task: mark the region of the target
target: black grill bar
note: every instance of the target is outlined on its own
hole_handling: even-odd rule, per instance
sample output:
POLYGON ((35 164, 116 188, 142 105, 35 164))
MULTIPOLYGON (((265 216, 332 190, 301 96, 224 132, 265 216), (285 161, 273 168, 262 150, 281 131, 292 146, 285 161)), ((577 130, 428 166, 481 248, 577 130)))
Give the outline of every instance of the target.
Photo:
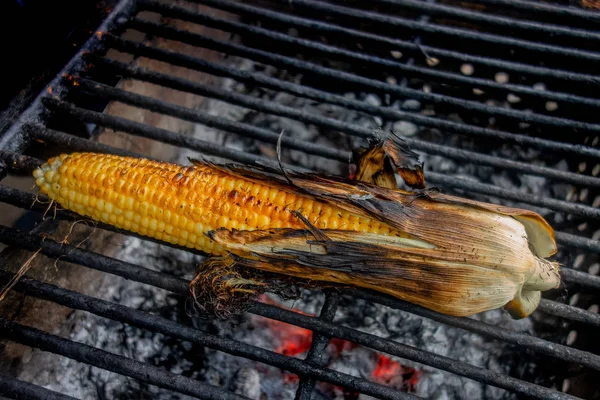
POLYGON ((600 327, 600 314, 592 313, 582 309, 568 305, 548 300, 549 299, 541 299, 538 309, 546 313, 560 317, 567 318, 571 320, 580 322, 597 327, 600 327))
MULTIPOLYGON (((416 396, 391 389, 386 386, 324 368, 315 367, 297 358, 285 356, 244 343, 207 334, 199 330, 144 312, 96 298, 88 296, 52 285, 27 278, 22 278, 14 289, 23 291, 30 295, 49 300, 68 307, 89 312, 97 315, 184 340, 231 354, 267 364, 298 374, 329 382, 351 390, 355 390, 382 399, 417 400, 416 396)), ((187 289, 187 282, 181 282, 187 289)))
POLYGON ((77 107, 69 103, 50 98, 47 98, 42 102, 51 109, 62 112, 82 121, 95 123, 101 126, 160 141, 169 144, 194 150, 202 153, 216 156, 242 163, 259 163, 276 167, 277 163, 270 159, 263 157, 233 150, 213 143, 170 131, 127 119, 106 114, 87 110, 77 107))
MULTIPOLYGON (((70 103, 48 97, 43 103, 51 110, 63 113, 82 121, 91 122, 113 129, 175 145, 245 163, 272 163, 273 160, 260 157, 233 150, 224 149, 204 140, 191 138, 187 136, 134 121, 124 118, 80 108, 70 103)), ((138 95, 124 91, 113 92, 109 86, 101 86, 99 95, 151 110, 160 108, 160 112, 210 127, 271 143, 276 143, 279 135, 274 132, 248 124, 236 122, 179 106, 171 104, 145 96, 138 95), (121 97, 111 96, 118 93, 121 97), (141 102, 135 101, 141 97, 141 102)), ((284 136, 281 143, 286 147, 310 154, 346 162, 349 160, 350 153, 328 147, 318 146, 312 143, 284 136)))
POLYGON ((0 395, 4 398, 19 400, 19 399, 38 400, 77 400, 76 398, 66 395, 58 393, 36 385, 0 374, 0 395))
MULTIPOLYGON (((305 360, 308 363, 320 367, 322 367, 326 361, 323 357, 324 352, 330 341, 331 337, 320 334, 313 334, 311 346, 305 360)), ((328 290, 326 293, 326 299, 322 307, 319 317, 320 319, 328 322, 332 322, 334 318, 339 305, 340 295, 336 291, 328 290)), ((316 383, 315 379, 303 377, 300 381, 295 400, 311 400, 312 392, 316 383)))
POLYGON ((599 369, 600 356, 586 352, 581 353, 581 351, 576 349, 543 340, 530 335, 516 332, 503 328, 485 323, 471 318, 455 317, 438 313, 420 306, 390 297, 382 296, 374 292, 353 288, 349 288, 345 294, 404 311, 448 325, 466 330, 493 339, 513 344, 520 348, 538 352, 550 356, 556 356, 559 352, 561 359, 568 360, 595 369, 599 369))
POLYGON ((131 377, 157 386, 202 399, 220 400, 227 399, 247 399, 247 398, 202 382, 166 371, 156 367, 125 357, 107 352, 90 346, 79 343, 33 328, 16 323, 0 317, 0 336, 18 343, 57 354, 107 370, 131 377))
POLYGON ((566 280, 571 283, 581 285, 582 287, 586 287, 590 289, 600 290, 600 277, 591 275, 574 269, 566 268, 561 268, 561 276, 566 280))
POLYGON ((538 206, 556 211, 560 211, 587 218, 600 219, 600 209, 594 208, 590 206, 572 203, 565 201, 552 199, 536 195, 501 188, 492 185, 480 183, 466 179, 456 177, 452 177, 451 182, 447 175, 427 171, 427 177, 428 181, 443 187, 448 187, 465 190, 469 193, 473 192, 510 200, 517 202, 538 206))
MULTIPOLYGON (((309 28, 329 33, 344 35, 353 39, 374 41, 375 43, 386 44, 398 49, 420 55, 441 57, 464 63, 468 63, 515 72, 520 74, 541 77, 546 79, 587 83, 596 85, 600 84, 600 79, 593 75, 551 68, 537 66, 511 61, 464 53, 426 45, 418 45, 412 42, 360 31, 320 21, 308 20, 307 24, 302 24, 299 19, 292 19, 289 15, 276 12, 256 14, 251 14, 248 8, 244 9, 237 8, 230 11, 248 13, 248 15, 254 15, 275 20, 281 15, 285 16, 280 21, 291 25, 298 24, 305 28, 309 28)), ((222 8, 213 0, 191 0, 192 2, 209 5, 216 8, 222 8)), ((223 7, 229 7, 227 2, 223 7)))
MULTIPOLYGON (((244 95, 152 71, 141 68, 131 67, 116 61, 103 59, 98 62, 104 67, 108 67, 119 75, 215 99, 253 109, 312 123, 319 126, 337 130, 360 137, 373 137, 373 130, 327 118, 313 115, 295 108, 281 105, 275 102, 244 95)), ((441 145, 407 137, 403 139, 414 149, 431 154, 442 155, 453 159, 538 175, 570 183, 600 188, 600 178, 578 174, 482 154, 441 145)), ((111 99, 128 102, 130 104, 147 108, 160 106, 162 112, 199 123, 222 121, 224 119, 208 116, 200 112, 173 105, 141 95, 134 96, 122 94, 112 87, 98 85, 84 79, 77 83, 84 89, 92 89, 94 93, 109 95, 111 99)), ((350 153, 317 145, 305 141, 289 140, 284 142, 288 147, 306 152, 306 153, 346 161, 350 159, 350 153)), ((256 134, 252 137, 271 143, 277 143, 279 134, 256 128, 246 124, 244 132, 261 130, 261 136, 256 134)), ((226 126, 223 121, 221 126, 226 126)))
POLYGON ((432 15, 456 17, 469 21, 478 22, 509 28, 512 30, 519 30, 527 32, 540 33, 548 34, 551 38, 556 37, 563 37, 575 40, 580 39, 591 40, 596 41, 600 40, 600 35, 596 32, 580 29, 552 24, 536 22, 492 15, 457 7, 440 4, 425 4, 419 1, 411 0, 375 0, 378 3, 417 10, 432 15))
MULTIPOLYGON (((236 13, 240 15, 259 18, 337 36, 347 37, 356 41, 366 41, 379 44, 386 44, 392 48, 401 49, 420 56, 435 55, 462 62, 468 62, 523 73, 530 73, 535 76, 552 77, 556 78, 557 72, 559 77, 566 79, 565 74, 573 74, 554 70, 547 71, 542 68, 522 65, 501 60, 491 60, 483 57, 471 56, 447 50, 439 49, 394 38, 386 37, 337 25, 326 22, 313 20, 258 7, 225 0, 192 0, 193 2, 236 13)), ((566 102, 575 102, 578 96, 548 91, 541 93, 526 86, 514 84, 499 84, 492 80, 466 76, 414 66, 408 65, 396 67, 404 72, 418 76, 427 77, 441 82, 446 81, 466 84, 474 87, 505 91, 510 88, 510 92, 537 97, 548 93, 550 98, 560 98, 566 102)), ((577 75, 575 81, 595 79, 594 77, 577 75)))
MULTIPOLYGON (((0 159, 6 164, 5 169, 16 172, 20 171, 23 172, 33 172, 33 170, 43 164, 43 161, 39 159, 18 153, 8 152, 0 149, 0 159)), ((12 190, 16 190, 11 188, 10 188, 12 190)))
MULTIPOLYGON (((253 85, 258 84, 266 88, 282 91, 308 98, 325 103, 334 104, 349 109, 387 118, 391 120, 406 120, 424 126, 446 130, 454 133, 486 137, 536 148, 561 153, 570 153, 587 157, 600 158, 600 150, 590 147, 556 142, 539 138, 492 129, 474 126, 441 119, 428 117, 415 113, 393 109, 388 107, 377 107, 361 101, 351 100, 344 97, 309 87, 266 76, 262 74, 242 71, 186 55, 148 46, 144 44, 118 38, 111 35, 105 35, 112 47, 120 51, 129 52, 138 56, 142 56, 222 77, 227 77, 246 84, 253 85)), ((86 57, 101 65, 110 64, 111 60, 95 57, 86 57)))
MULTIPOLYGON (((516 123, 525 122, 554 127, 560 127, 578 134, 600 132, 600 125, 591 123, 516 110, 486 105, 475 101, 466 100, 433 93, 427 93, 414 89, 406 88, 315 64, 290 57, 262 50, 213 39, 197 34, 135 18, 127 25, 133 29, 195 46, 221 51, 271 65, 290 69, 311 75, 317 75, 323 78, 341 82, 363 88, 371 92, 385 93, 403 98, 409 98, 452 107, 465 111, 481 113, 490 116, 498 116, 511 120, 516 123)), ((274 37, 284 36, 297 40, 289 35, 273 33, 274 37)), ((315 42, 313 50, 326 46, 315 42)), ((228 25, 234 23, 226 20, 219 20, 228 25)), ((261 28, 246 26, 250 30, 256 30, 261 28)), ((202 16, 211 21, 216 18, 202 16)))
POLYGON ((107 153, 124 156, 141 157, 136 153, 107 145, 98 142, 85 139, 59 131, 47 128, 40 124, 26 124, 23 128, 25 134, 31 139, 36 139, 44 143, 59 146, 63 149, 76 149, 81 152, 88 152, 107 153))
POLYGON ((596 253, 600 253, 600 242, 596 240, 591 240, 591 239, 562 232, 556 232, 556 239, 559 244, 572 247, 577 248, 596 253))
MULTIPOLYGON (((594 52, 546 44, 481 32, 446 26, 442 26, 427 22, 416 21, 396 16, 385 15, 365 10, 357 9, 311 0, 293 0, 293 9, 307 9, 315 13, 324 13, 330 16, 338 16, 353 21, 358 21, 362 23, 366 21, 388 26, 392 29, 396 27, 409 29, 413 32, 442 35, 446 35, 450 38, 457 38, 498 45, 524 50, 542 55, 554 55, 562 57, 567 57, 590 62, 596 62, 600 60, 600 54, 594 52)), ((290 4, 285 0, 274 0, 279 3, 290 4)))
MULTIPOLYGON (((600 100, 576 95, 546 90, 540 91, 527 86, 515 84, 501 84, 492 80, 466 76, 456 73, 446 72, 405 63, 395 62, 387 59, 366 54, 349 51, 329 46, 320 45, 329 52, 350 60, 365 62, 383 68, 387 68, 393 71, 400 71, 411 76, 432 80, 442 83, 449 83, 482 89, 486 89, 506 94, 511 93, 542 99, 546 101, 553 100, 569 103, 586 105, 592 107, 600 107, 600 100)), ((145 0, 139 5, 144 9, 157 12, 168 16, 202 24, 210 24, 231 30, 239 33, 243 30, 247 33, 261 34, 271 38, 275 35, 283 41, 312 49, 317 44, 311 41, 299 39, 258 28, 254 29, 238 23, 229 23, 225 25, 222 20, 208 19, 204 14, 196 13, 174 5, 161 3, 154 0, 145 0)), ((245 15, 255 16, 309 29, 322 28, 321 24, 329 27, 329 24, 314 21, 236 2, 212 0, 198 0, 195 2, 206 4, 212 7, 245 15)), ((374 35, 335 26, 326 32, 341 30, 350 30, 353 36, 374 36, 374 35)))
MULTIPOLYGON (((329 118, 317 117, 290 107, 283 106, 271 101, 262 100, 254 97, 235 93, 205 85, 136 67, 131 67, 116 61, 104 59, 98 59, 96 63, 109 68, 118 74, 126 77, 153 83, 167 87, 212 98, 258 110, 309 122, 361 137, 372 137, 372 130, 349 124, 343 124, 329 118)), ((415 149, 424 151, 431 154, 437 154, 460 160, 524 172, 547 177, 571 183, 592 186, 600 186, 600 178, 560 171, 545 167, 541 167, 526 163, 511 161, 499 157, 489 156, 472 152, 434 144, 421 140, 408 138, 404 140, 415 149)), ((348 160, 349 153, 340 152, 336 154, 308 142, 290 142, 289 147, 304 151, 310 154, 319 155, 341 160, 348 160)), ((268 131, 260 136, 255 137, 275 144, 279 135, 268 131)), ((137 98, 137 103, 156 104, 156 100, 141 96, 137 98)), ((103 92, 116 93, 108 91, 113 87, 101 87, 103 92)), ((90 88, 89 82, 85 81, 84 88, 90 88)), ((181 116, 183 106, 177 110, 181 116)), ((189 114, 199 112, 190 110, 189 114)), ((93 87, 94 91, 98 91, 98 87, 93 87)), ((170 109, 176 109, 175 105, 170 109)), ((246 130, 251 128, 247 125, 246 130)))
MULTIPOLYGON (((146 96, 140 95, 85 79, 78 80, 78 86, 97 95, 151 110, 208 126, 215 127, 235 133, 243 131, 245 135, 267 142, 276 144, 279 137, 277 133, 264 129, 253 127, 249 124, 238 123, 180 106, 146 96)), ((147 72, 140 70, 135 71, 126 69, 122 72, 128 75, 130 70, 133 77, 149 82, 160 83, 164 86, 180 90, 187 88, 187 91, 235 104, 241 104, 245 101, 247 107, 254 98, 237 94, 176 78, 170 78, 166 75, 153 72, 147 72)), ((284 137, 283 142, 287 147, 311 154, 343 161, 349 161, 349 152, 341 151, 332 148, 326 149, 319 145, 312 143, 284 137)), ((271 112, 280 115, 291 108, 278 105, 274 102, 260 101, 259 103, 263 108, 271 107, 271 112)), ((360 132, 366 137, 372 136, 372 131, 366 129, 360 132)), ((306 119, 310 118, 308 113, 300 112, 306 119)))
MULTIPOLYGON (((314 116, 291 107, 283 106, 271 101, 261 100, 254 97, 235 93, 186 80, 139 68, 130 67, 115 61, 106 61, 106 65, 113 69, 119 74, 127 77, 157 84, 174 89, 196 94, 261 111, 305 121, 361 137, 372 137, 372 130, 355 125, 341 122, 328 118, 314 116)), ((423 151, 430 154, 436 154, 459 160, 523 172, 571 183, 595 187, 600 187, 600 178, 556 170, 551 168, 541 167, 527 163, 519 162, 436 144, 412 138, 403 139, 414 149, 423 151)), ((111 99, 115 99, 146 108, 161 107, 161 111, 170 115, 205 124, 206 120, 214 126, 218 121, 231 132, 231 128, 221 119, 179 106, 172 105, 146 96, 123 94, 118 89, 84 80, 82 87, 102 95, 109 95, 111 99)), ((287 146, 307 153, 345 161, 349 159, 350 153, 327 148, 304 141, 286 140, 287 146)), ((275 144, 279 135, 270 131, 254 128, 246 123, 243 132, 260 132, 252 137, 275 144)), ((235 127, 243 125, 236 123, 235 127)))
POLYGON ((57 242, 42 235, 30 234, 15 229, 0 225, 0 241, 8 245, 18 246, 31 251, 40 250, 42 254, 50 257, 63 259, 86 267, 157 287, 176 293, 186 294, 187 283, 180 278, 141 267, 134 264, 122 261, 73 246, 57 242))
MULTIPOLYGON (((351 341, 386 353, 442 369, 511 391, 543 399, 570 399, 574 397, 484 369, 369 334, 331 323, 321 319, 302 315, 294 312, 260 303, 255 303, 249 311, 255 314, 300 326, 325 335, 351 341)), ((252 346, 227 339, 213 338, 199 331, 156 316, 74 292, 27 278, 22 278, 14 288, 18 290, 26 289, 26 293, 58 303, 65 306, 86 311, 109 318, 194 342, 223 351, 223 343, 229 343, 236 346, 235 350, 228 348, 226 352, 274 365, 295 373, 307 374, 291 368, 294 363, 304 366, 305 371, 317 369, 309 364, 297 359, 283 356, 252 346), (270 356, 268 360, 257 359, 259 353, 268 353, 270 356), (242 353, 243 348, 252 349, 253 353, 249 354, 242 353), (280 365, 276 365, 276 359, 288 360, 280 365), (185 331, 187 336, 180 336, 185 331), (222 345, 217 347, 216 342, 222 345)), ((392 398, 402 395, 408 396, 403 398, 415 398, 392 390, 384 386, 364 381, 377 387, 385 388, 395 394, 392 398)), ((187 283, 181 279, 183 287, 178 292, 182 294, 187 292, 187 283)), ((354 383, 359 383, 361 379, 353 378, 354 383)), ((23 343, 11 335, 10 339, 23 343)), ((356 389, 367 394, 372 394, 362 389, 356 389)), ((328 382, 339 383, 328 379, 328 382)), ((31 345, 30 341, 23 344, 31 345)), ((5 321, 0 318, 0 324, 5 321)))
POLYGON ((574 17, 579 18, 585 21, 596 22, 600 22, 600 14, 592 12, 587 12, 583 10, 572 7, 551 4, 543 2, 523 0, 472 0, 473 2, 485 4, 496 5, 521 10, 532 11, 536 13, 545 13, 553 16, 570 17, 574 17))
MULTIPOLYGON (((47 256, 79 264, 94 269, 157 287, 183 295, 188 295, 188 282, 174 276, 152 270, 73 246, 60 243, 40 235, 25 233, 18 230, 0 225, 0 242, 34 251, 41 249, 41 253, 47 256)), ((460 318, 447 316, 377 293, 356 289, 347 289, 349 295, 355 295, 380 304, 403 310, 453 326, 519 346, 520 348, 535 351, 546 355, 586 366, 595 369, 600 369, 600 356, 544 340, 520 333, 510 331, 468 318, 460 318)), ((329 309, 327 315, 327 319, 333 310, 329 309)))

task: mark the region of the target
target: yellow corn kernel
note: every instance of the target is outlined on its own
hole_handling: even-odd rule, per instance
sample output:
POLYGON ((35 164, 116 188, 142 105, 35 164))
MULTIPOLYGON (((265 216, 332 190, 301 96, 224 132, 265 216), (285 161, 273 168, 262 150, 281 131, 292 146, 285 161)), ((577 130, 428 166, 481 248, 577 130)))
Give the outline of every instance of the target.
POLYGON ((168 242, 194 248, 212 254, 222 254, 224 250, 222 246, 211 241, 205 234, 219 228, 249 230, 285 227, 300 229, 306 228, 302 222, 290 214, 289 210, 298 210, 318 228, 334 228, 346 230, 360 230, 373 233, 390 232, 388 226, 376 220, 360 218, 336 207, 307 197, 270 187, 268 183, 258 184, 238 178, 208 166, 184 167, 172 164, 128 157, 88 153, 73 153, 51 159, 33 173, 41 192, 60 203, 64 207, 99 221, 106 222, 118 227, 168 242))

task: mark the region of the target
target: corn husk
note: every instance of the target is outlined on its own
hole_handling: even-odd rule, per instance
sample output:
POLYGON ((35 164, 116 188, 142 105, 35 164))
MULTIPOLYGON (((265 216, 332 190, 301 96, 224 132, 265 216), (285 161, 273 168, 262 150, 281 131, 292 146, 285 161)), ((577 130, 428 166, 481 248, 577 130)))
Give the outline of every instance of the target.
POLYGON ((402 151, 399 138, 393 137, 359 154, 357 173, 353 180, 287 171, 280 175, 267 172, 258 168, 212 166, 249 180, 265 182, 283 189, 309 195, 358 215, 383 221, 400 234, 386 235, 343 230, 318 229, 302 216, 302 210, 295 210, 296 216, 304 222, 306 229, 274 229, 251 231, 219 229, 209 233, 209 237, 226 248, 235 256, 232 262, 242 268, 254 268, 318 281, 369 288, 452 316, 468 316, 484 311, 503 307, 515 318, 522 318, 530 314, 538 305, 543 291, 558 287, 560 283, 559 264, 546 259, 557 252, 553 229, 540 215, 531 211, 484 203, 424 190, 408 191, 397 189, 393 169, 398 173, 410 187, 425 187, 421 165, 414 162, 414 153, 402 151))

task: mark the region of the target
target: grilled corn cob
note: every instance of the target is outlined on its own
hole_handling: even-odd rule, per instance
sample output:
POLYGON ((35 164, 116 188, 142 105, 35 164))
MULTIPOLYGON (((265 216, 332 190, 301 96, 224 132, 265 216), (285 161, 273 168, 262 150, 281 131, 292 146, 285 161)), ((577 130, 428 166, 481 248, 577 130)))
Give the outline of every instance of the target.
POLYGON ((76 153, 51 159, 33 173, 40 191, 66 208, 98 221, 173 244, 193 248, 214 255, 224 254, 224 247, 215 243, 205 234, 218 228, 245 230, 260 230, 276 228, 305 229, 304 224, 293 215, 292 210, 302 209, 305 216, 320 229, 338 229, 386 235, 392 231, 385 223, 368 218, 357 216, 339 208, 311 198, 232 176, 208 166, 186 167, 143 159, 91 153, 76 153))
POLYGON ((41 192, 66 208, 98 221, 174 244, 197 249, 215 256, 231 255, 211 265, 250 268, 313 280, 360 286, 380 291, 447 314, 463 316, 504 306, 515 318, 525 317, 538 306, 541 291, 557 287, 559 283, 558 265, 545 259, 556 252, 553 231, 540 216, 532 212, 476 202, 435 193, 417 194, 381 185, 297 173, 283 176, 270 175, 261 171, 199 163, 187 167, 141 159, 89 153, 76 153, 53 158, 33 173, 41 192))

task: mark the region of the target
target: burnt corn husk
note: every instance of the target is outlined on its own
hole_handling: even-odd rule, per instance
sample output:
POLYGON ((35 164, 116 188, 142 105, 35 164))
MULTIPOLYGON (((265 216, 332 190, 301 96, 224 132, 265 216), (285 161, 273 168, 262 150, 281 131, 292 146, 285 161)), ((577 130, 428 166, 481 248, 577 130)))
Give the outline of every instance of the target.
POLYGON ((250 231, 219 229, 209 233, 211 238, 238 256, 239 265, 311 279, 369 288, 449 315, 468 316, 487 310, 505 307, 515 319, 527 316, 538 306, 542 291, 558 287, 560 283, 558 264, 545 259, 556 252, 553 230, 539 215, 529 211, 470 201, 435 192, 417 193, 386 189, 368 184, 343 182, 322 177, 287 174, 299 191, 311 193, 351 213, 381 220, 391 227, 391 233, 386 235, 337 229, 318 229, 298 211, 298 216, 306 224, 306 229, 273 229, 250 231))

